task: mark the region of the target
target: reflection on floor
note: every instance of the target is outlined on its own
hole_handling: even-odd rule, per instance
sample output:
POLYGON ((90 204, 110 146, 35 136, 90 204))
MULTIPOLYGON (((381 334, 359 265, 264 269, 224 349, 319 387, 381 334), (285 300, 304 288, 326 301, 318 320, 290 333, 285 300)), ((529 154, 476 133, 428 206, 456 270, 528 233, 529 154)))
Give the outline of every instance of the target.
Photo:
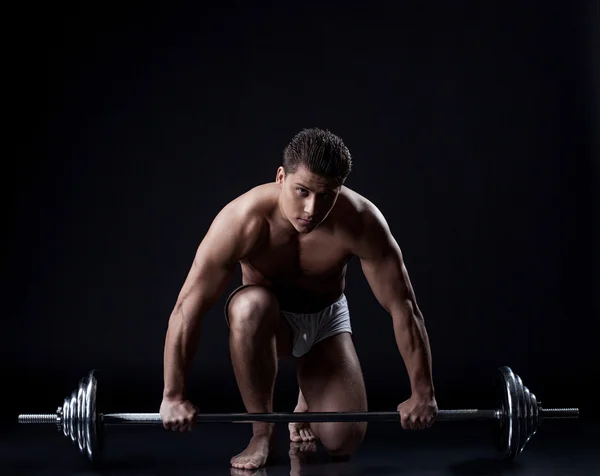
POLYGON ((251 476, 310 475, 352 476, 357 475, 498 475, 502 474, 559 476, 600 474, 600 428, 588 423, 567 421, 546 423, 513 463, 502 462, 494 448, 489 430, 483 426, 464 424, 441 425, 422 432, 409 432, 384 424, 372 424, 362 447, 349 462, 333 461, 321 446, 289 444, 285 425, 277 428, 277 452, 266 467, 257 471, 229 468, 229 459, 244 449, 249 439, 249 427, 245 425, 206 425, 191 433, 170 433, 159 427, 111 427, 107 429, 103 465, 93 469, 78 451, 76 445, 52 428, 23 426, 4 433, 0 442, 0 474, 58 474, 165 475, 186 474, 251 476))

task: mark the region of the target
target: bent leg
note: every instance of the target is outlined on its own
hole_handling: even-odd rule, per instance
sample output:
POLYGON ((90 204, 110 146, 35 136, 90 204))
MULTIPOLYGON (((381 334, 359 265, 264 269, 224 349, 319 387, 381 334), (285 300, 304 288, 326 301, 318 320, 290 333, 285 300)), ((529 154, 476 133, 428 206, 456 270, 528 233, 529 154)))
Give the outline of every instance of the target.
MULTIPOLYGON (((230 351, 234 372, 245 408, 250 413, 273 412, 273 394, 278 365, 278 355, 284 356, 291 351, 291 331, 280 314, 278 301, 273 293, 264 287, 252 286, 241 290, 235 294, 228 304, 227 310, 230 333, 230 351)), ((258 422, 253 424, 253 437, 247 449, 232 459, 232 466, 245 469, 255 469, 265 464, 268 455, 270 439, 272 435, 274 424, 258 422)))
MULTIPOLYGON (((298 360, 298 381, 310 412, 344 412, 367 411, 367 396, 361 367, 349 332, 344 332, 328 338, 318 343, 305 355, 298 360)), ((316 422, 310 424, 313 431, 332 456, 341 457, 349 457, 358 449, 365 437, 367 426, 367 422, 316 422)))

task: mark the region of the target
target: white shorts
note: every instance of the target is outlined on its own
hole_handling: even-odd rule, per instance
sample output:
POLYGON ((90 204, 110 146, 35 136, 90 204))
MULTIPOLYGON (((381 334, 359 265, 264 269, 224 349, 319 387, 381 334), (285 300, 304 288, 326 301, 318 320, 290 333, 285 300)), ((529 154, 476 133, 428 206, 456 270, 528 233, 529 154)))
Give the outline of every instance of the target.
MULTIPOLYGON (((292 339, 293 343, 292 355, 296 357, 300 357, 304 355, 317 343, 329 337, 345 332, 352 333, 348 303, 345 295, 343 293, 340 298, 329 306, 315 313, 296 313, 280 310, 291 328, 293 335, 292 339)), ((226 301, 225 306, 225 318, 229 326, 228 307, 230 300, 237 292, 252 285, 242 285, 232 292, 226 301)))
POLYGON ((292 330, 293 334, 293 347, 292 354, 296 357, 300 357, 307 353, 315 344, 329 337, 345 332, 352 333, 349 309, 346 297, 344 293, 336 302, 316 313, 305 314, 299 313, 294 313, 283 310, 280 311, 286 319, 292 330))

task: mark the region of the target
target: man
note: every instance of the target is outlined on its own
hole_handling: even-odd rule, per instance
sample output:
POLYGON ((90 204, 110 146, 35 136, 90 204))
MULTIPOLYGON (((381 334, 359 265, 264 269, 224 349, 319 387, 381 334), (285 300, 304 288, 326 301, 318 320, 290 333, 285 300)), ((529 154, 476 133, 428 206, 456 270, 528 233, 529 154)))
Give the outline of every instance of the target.
MULTIPOLYGON (((197 409, 186 397, 185 381, 200 335, 202 318, 221 296, 239 262, 243 276, 242 285, 229 296, 225 308, 225 315, 230 332, 230 350, 234 372, 247 412, 271 412, 278 358, 296 357, 300 391, 295 412, 367 411, 367 400, 361 368, 352 340, 348 303, 344 292, 347 263, 353 256, 359 259, 365 276, 377 300, 391 316, 397 345, 407 368, 411 386, 411 397, 398 406, 399 418, 404 429, 429 428, 437 415, 428 338, 400 250, 382 214, 371 202, 343 185, 352 167, 351 155, 341 139, 330 132, 314 128, 299 132, 284 150, 282 166, 278 168, 275 182, 257 186, 230 202, 219 212, 199 246, 193 263, 170 317, 164 349, 164 391, 160 412, 165 428, 182 431, 191 429, 197 409)), ((332 456, 349 457, 361 445, 366 432, 366 422, 322 422, 309 424, 289 424, 290 440, 297 441, 319 440, 332 456)), ((231 459, 231 466, 244 469, 258 468, 266 464, 273 435, 273 423, 253 423, 253 435, 247 448, 231 459)))

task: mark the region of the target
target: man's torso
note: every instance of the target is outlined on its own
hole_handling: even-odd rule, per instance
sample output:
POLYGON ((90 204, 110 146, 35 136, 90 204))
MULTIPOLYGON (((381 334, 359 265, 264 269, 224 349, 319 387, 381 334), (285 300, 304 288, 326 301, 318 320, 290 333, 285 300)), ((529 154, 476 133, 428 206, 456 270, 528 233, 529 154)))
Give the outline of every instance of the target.
POLYGON ((336 204, 326 219, 316 229, 306 234, 291 233, 284 231, 275 218, 275 213, 279 191, 274 184, 266 184, 253 189, 244 199, 255 201, 254 209, 265 218, 264 231, 248 256, 240 262, 243 276, 243 284, 258 284, 270 287, 278 297, 281 309, 288 311, 303 313, 316 312, 336 301, 344 291, 347 263, 353 255, 353 239, 359 232, 360 227, 356 205, 359 196, 345 187, 341 191, 336 204))

